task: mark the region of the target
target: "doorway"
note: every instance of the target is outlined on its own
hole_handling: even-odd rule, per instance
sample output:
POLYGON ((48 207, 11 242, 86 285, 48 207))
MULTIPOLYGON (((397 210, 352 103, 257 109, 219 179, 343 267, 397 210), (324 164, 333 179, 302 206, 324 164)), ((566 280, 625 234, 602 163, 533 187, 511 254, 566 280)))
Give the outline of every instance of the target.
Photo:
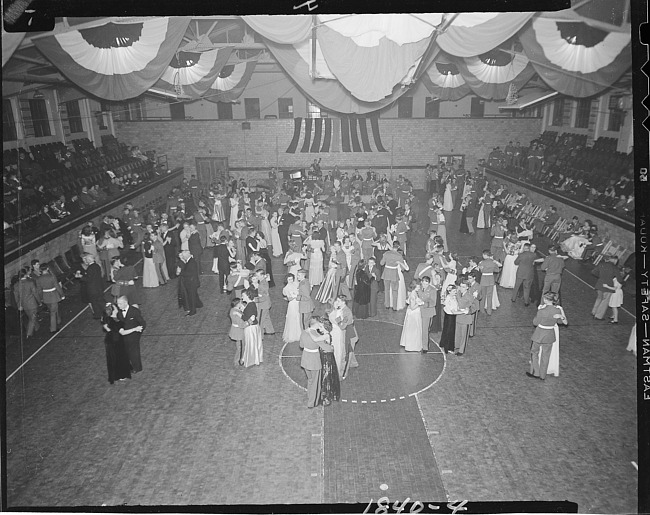
POLYGON ((221 156, 223 157, 195 157, 196 163, 197 179, 200 183, 203 189, 209 188, 211 184, 220 183, 225 187, 229 180, 228 161, 228 157, 221 156))

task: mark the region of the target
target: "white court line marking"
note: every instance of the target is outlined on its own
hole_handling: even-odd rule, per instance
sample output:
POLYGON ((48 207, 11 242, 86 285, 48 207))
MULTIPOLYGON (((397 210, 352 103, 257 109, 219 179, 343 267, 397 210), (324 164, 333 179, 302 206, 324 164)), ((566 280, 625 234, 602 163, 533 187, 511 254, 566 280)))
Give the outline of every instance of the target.
MULTIPOLYGON (((11 374, 6 378, 6 383, 18 372, 35 356, 46 346, 54 339, 58 336, 60 332, 66 328, 84 312, 89 308, 87 304, 81 311, 60 329, 57 333, 53 335, 38 349, 26 360, 11 374)), ((104 293, 110 289, 111 285, 104 289, 104 293)), ((143 260, 141 259, 136 262, 134 266, 140 263, 143 260)))
POLYGON ((438 434, 438 432, 430 431, 425 418, 419 401, 419 398, 416 393, 415 398, 416 402, 421 419, 427 435, 427 439, 429 443, 432 454, 434 458, 434 461, 443 485, 444 492, 446 496, 448 501, 450 500, 448 491, 442 479, 442 474, 443 472, 440 468, 440 466, 435 454, 435 451, 430 439, 430 434, 438 434))
POLYGON ((304 391, 307 391, 307 388, 303 387, 292 379, 285 370, 283 366, 282 365, 283 352, 286 347, 290 342, 289 343, 285 343, 280 351, 278 358, 278 364, 286 378, 288 378, 293 384, 299 388, 304 391))
POLYGON ((17 373, 33 358, 46 346, 62 331, 67 327, 83 313, 89 308, 86 305, 81 311, 60 329, 57 333, 53 335, 38 349, 29 357, 13 372, 7 377, 6 382, 7 382, 17 373))

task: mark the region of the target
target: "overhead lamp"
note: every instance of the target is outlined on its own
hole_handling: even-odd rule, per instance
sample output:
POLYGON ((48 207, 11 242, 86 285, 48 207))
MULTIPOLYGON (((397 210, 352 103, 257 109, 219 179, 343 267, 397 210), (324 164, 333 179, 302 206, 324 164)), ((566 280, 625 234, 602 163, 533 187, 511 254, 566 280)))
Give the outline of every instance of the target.
POLYGON ((38 89, 37 88, 34 92, 33 97, 35 99, 43 99, 44 97, 43 93, 38 89))

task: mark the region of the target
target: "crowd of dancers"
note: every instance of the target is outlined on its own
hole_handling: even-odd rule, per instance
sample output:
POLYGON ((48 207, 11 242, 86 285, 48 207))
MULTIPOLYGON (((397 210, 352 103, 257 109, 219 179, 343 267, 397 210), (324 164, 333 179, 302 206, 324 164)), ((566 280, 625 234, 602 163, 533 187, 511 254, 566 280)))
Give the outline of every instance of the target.
MULTIPOLYGON (((133 347, 129 372, 140 371, 139 336, 145 328, 140 312, 135 259, 119 249, 130 247, 143 255, 142 287, 157 287, 177 278, 178 300, 187 317, 204 307, 198 294, 202 274, 218 274, 218 292, 230 295, 230 339, 235 342, 234 364, 245 368, 263 363, 263 336, 276 334, 271 317, 270 289, 275 286, 272 263, 282 261, 286 268, 282 294, 287 303, 282 338, 287 343, 298 342, 303 350, 302 365, 308 377, 309 407, 340 399, 340 383, 358 363, 353 351, 360 338, 353 321, 377 316, 380 303, 386 310, 405 311, 400 345, 407 352, 428 353, 432 334, 447 355, 465 356, 469 339, 475 336, 480 312, 489 317, 500 304, 496 286, 512 289, 511 302, 516 302, 521 290, 524 304, 537 307, 529 374, 540 378, 559 373, 558 323, 566 323, 566 316, 558 303, 566 257, 551 246, 547 256, 540 256, 532 240, 537 227, 517 215, 526 198, 488 180, 477 170, 427 167, 427 208, 415 203, 411 183, 401 175, 391 181, 368 170, 365 180, 357 171, 349 178, 337 169, 303 181, 283 181, 272 170, 264 186, 250 187, 242 180, 201 191, 195 178, 173 192, 163 213, 152 211, 141 218, 137 209, 127 205, 123 219, 107 216, 99 229, 90 224, 80 234, 82 295, 107 333, 107 341, 113 341, 130 318, 133 347), (448 217, 455 208, 461 210, 459 232, 471 235, 482 229, 491 233, 491 245, 475 257, 460 258, 447 242, 448 217), (415 236, 428 234, 424 257, 412 272, 407 261, 415 236), (110 280, 113 303, 106 304, 103 297, 104 282, 110 280), (212 269, 203 271, 204 253, 212 247, 212 269), (537 267, 546 274, 541 285, 537 267)), ((593 315, 600 320, 609 307, 616 324, 625 277, 609 258, 594 273, 600 275, 593 315)), ((108 373, 111 381, 127 376, 122 358, 121 373, 108 373)), ((16 286, 16 298, 22 298, 25 279, 16 286)), ((52 310, 54 328, 58 322, 56 310, 52 310)))

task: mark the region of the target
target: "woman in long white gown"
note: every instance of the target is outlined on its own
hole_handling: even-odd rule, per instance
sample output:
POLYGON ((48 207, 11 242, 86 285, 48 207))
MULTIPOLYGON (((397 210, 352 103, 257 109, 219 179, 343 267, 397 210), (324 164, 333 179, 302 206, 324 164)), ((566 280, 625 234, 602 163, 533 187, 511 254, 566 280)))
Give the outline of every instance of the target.
POLYGON ((578 260, 582 259, 584 252, 585 248, 589 242, 588 238, 580 235, 572 235, 563 242, 561 243, 561 247, 568 255, 574 259, 578 260))
POLYGON ((452 211, 454 206, 453 207, 452 184, 451 179, 446 185, 444 194, 443 205, 443 211, 452 211))
POLYGON ((224 196, 219 194, 214 197, 214 203, 213 207, 212 220, 218 222, 223 222, 225 219, 222 201, 223 202, 224 196))
POLYGON ((325 242, 320 239, 314 239, 313 235, 308 238, 308 243, 311 250, 309 265, 309 280, 311 287, 318 286, 322 283, 324 277, 323 272, 323 254, 325 246, 325 242))
POLYGON ((409 270, 408 264, 404 260, 404 263, 398 263, 398 268, 397 268, 399 280, 398 283, 398 291, 396 305, 396 310, 401 310, 406 307, 407 291, 405 283, 405 279, 403 274, 403 270, 409 270))
POLYGON ((284 297, 288 300, 288 305, 285 320, 285 324, 282 337, 284 342, 287 343, 300 340, 301 332, 301 328, 298 296, 299 292, 299 285, 292 273, 287 276, 287 283, 282 292, 284 297))
POLYGON ((229 200, 230 204, 230 217, 229 226, 232 232, 235 228, 235 223, 239 217, 239 197, 235 192, 229 200))
POLYGON ((280 257, 282 254, 282 247, 280 238, 279 233, 278 214, 277 212, 273 212, 269 221, 271 229, 271 241, 272 251, 273 257, 280 257))
POLYGON ((257 215, 261 217, 260 230, 263 234, 265 239, 268 243, 272 243, 272 239, 271 228, 269 218, 269 211, 265 205, 260 205, 259 210, 256 208, 257 215))
POLYGON ((447 260, 444 255, 441 255, 441 259, 444 269, 446 273, 445 279, 442 286, 441 291, 447 291, 447 287, 451 284, 456 284, 457 280, 457 262, 455 258, 456 256, 450 253, 449 255, 449 259, 447 260))
POLYGON ((406 311, 400 342, 400 346, 404 347, 406 351, 413 352, 418 352, 422 350, 422 333, 423 329, 421 312, 420 308, 424 303, 418 295, 420 288, 419 281, 414 281, 409 285, 408 301, 408 307, 406 311))
POLYGON ((301 269, 301 260, 306 259, 306 255, 296 250, 296 246, 291 241, 290 248, 287 252, 284 259, 284 263, 288 268, 288 273, 295 275, 297 274, 297 271, 301 269))
POLYGON ((327 315, 332 325, 331 335, 332 339, 331 343, 334 348, 334 355, 340 377, 342 376, 344 371, 345 351, 345 334, 336 321, 341 315, 341 310, 335 308, 327 315))
POLYGON ((516 281, 516 276, 518 265, 515 265, 515 261, 520 251, 520 245, 511 241, 506 244, 506 254, 499 282, 499 285, 504 288, 514 288, 516 281))
POLYGON ((635 357, 637 354, 637 344, 636 327, 636 323, 635 323, 631 332, 626 350, 632 352, 635 357))
MULTIPOLYGON (((555 339, 552 345, 552 347, 547 370, 547 375, 559 376, 559 345, 560 341, 558 324, 554 326, 555 339)), ((558 305, 557 307, 559 308, 563 317, 565 317, 565 313, 562 307, 558 305)), ((541 353, 540 351, 539 356, 540 364, 541 362, 541 353)))

